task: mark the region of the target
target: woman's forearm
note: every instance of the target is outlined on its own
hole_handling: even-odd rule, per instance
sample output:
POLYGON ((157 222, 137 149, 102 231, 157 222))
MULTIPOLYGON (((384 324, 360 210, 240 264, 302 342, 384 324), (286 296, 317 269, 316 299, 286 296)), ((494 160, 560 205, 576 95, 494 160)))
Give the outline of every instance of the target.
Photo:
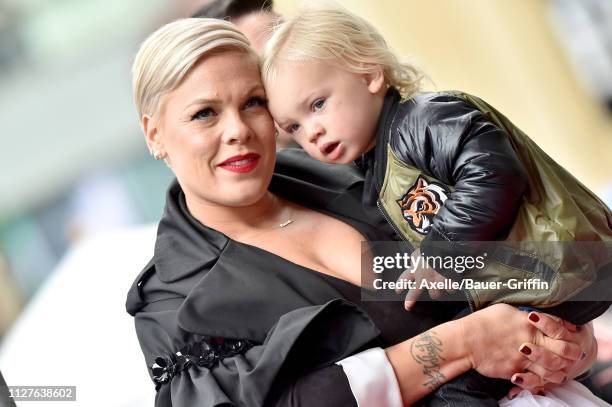
POLYGON ((385 350, 388 358, 394 370, 400 389, 404 405, 410 405, 427 395, 443 384, 471 368, 467 350, 461 334, 461 321, 457 320, 442 324, 417 336, 390 347, 385 350))
MULTIPOLYGON (((417 336, 386 349, 386 354, 397 378, 404 405, 409 405, 429 394, 440 386, 472 368, 487 377, 508 379, 518 372, 523 372, 527 368, 537 374, 529 365, 544 367, 540 362, 554 361, 560 357, 570 360, 577 360, 576 344, 585 352, 583 357, 564 374, 571 378, 588 369, 597 351, 597 343, 592 339, 587 346, 577 335, 592 338, 592 327, 586 324, 582 333, 567 333, 567 338, 551 341, 563 326, 563 321, 558 321, 544 314, 540 314, 540 324, 529 321, 525 313, 505 304, 496 304, 459 319, 447 322, 417 336), (526 343, 542 344, 546 357, 540 355, 541 360, 533 362, 518 350, 526 343), (565 342, 562 347, 567 350, 558 354, 560 342, 565 342)), ((554 366, 546 369, 556 372, 554 366)))

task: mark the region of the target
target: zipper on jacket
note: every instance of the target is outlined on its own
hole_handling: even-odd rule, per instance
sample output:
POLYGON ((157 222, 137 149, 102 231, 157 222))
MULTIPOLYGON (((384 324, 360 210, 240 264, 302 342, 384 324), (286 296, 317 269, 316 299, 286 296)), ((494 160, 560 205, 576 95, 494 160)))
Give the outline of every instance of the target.
MULTIPOLYGON (((391 220, 386 211, 382 206, 379 199, 376 200, 377 207, 384 218, 387 222, 392 228, 395 232, 402 240, 411 245, 411 246, 414 251, 414 247, 411 242, 407 240, 403 234, 399 232, 399 231, 395 225, 391 220)), ((471 311, 475 312, 476 308, 475 304, 470 294, 466 291, 462 291, 467 299, 468 305, 471 311)))
POLYGON ((410 244, 414 251, 414 247, 411 242, 408 241, 400 231, 396 228, 395 224, 391 220, 386 211, 382 206, 379 199, 376 200, 377 207, 384 218, 398 236, 404 241, 410 244))

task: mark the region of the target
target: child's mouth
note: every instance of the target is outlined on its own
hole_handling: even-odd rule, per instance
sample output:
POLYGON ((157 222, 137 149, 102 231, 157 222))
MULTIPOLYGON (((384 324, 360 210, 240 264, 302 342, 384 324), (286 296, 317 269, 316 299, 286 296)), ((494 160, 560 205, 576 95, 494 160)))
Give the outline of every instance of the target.
POLYGON ((329 142, 321 146, 320 150, 323 155, 330 159, 335 160, 340 155, 341 151, 342 150, 338 147, 340 146, 340 142, 329 142))

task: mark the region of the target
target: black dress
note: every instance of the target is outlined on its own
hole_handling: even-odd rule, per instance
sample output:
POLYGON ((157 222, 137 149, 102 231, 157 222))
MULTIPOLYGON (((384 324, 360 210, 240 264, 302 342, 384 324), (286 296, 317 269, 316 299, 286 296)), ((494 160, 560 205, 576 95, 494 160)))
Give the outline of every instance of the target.
MULTIPOLYGON (((156 406, 313 406, 317 407, 355 405, 346 377, 336 362, 370 347, 391 345, 452 318, 456 310, 431 303, 422 303, 409 313, 403 310, 401 301, 361 301, 361 290, 347 282, 300 266, 259 248, 234 241, 221 233, 203 225, 188 213, 181 189, 175 181, 169 190, 164 215, 159 225, 154 256, 134 282, 128 294, 126 309, 133 316, 146 367, 156 389, 156 406)), ((366 222, 360 203, 360 178, 349 172, 328 168, 321 172, 313 171, 314 162, 301 169, 292 159, 291 166, 275 176, 270 189, 287 198, 334 216, 353 226, 370 241, 395 240, 387 232, 366 222)))

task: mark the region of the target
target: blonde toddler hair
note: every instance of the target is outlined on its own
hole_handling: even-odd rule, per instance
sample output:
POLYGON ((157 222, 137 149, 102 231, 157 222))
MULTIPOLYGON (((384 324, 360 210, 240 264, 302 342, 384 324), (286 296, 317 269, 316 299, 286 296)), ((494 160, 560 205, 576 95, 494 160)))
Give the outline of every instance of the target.
POLYGON ((177 88, 185 77, 201 57, 214 53, 232 50, 238 50, 245 53, 247 57, 252 57, 257 63, 257 55, 250 45, 246 37, 231 23, 222 20, 206 18, 187 18, 177 20, 163 26, 149 36, 142 44, 137 54, 132 69, 133 95, 139 118, 146 114, 152 116, 158 113, 161 98, 166 94, 177 88))
POLYGON ((297 61, 315 59, 331 62, 352 73, 371 73, 381 67, 387 84, 398 89, 403 97, 409 97, 419 90, 423 75, 412 65, 401 62, 389 48, 381 34, 366 20, 338 6, 316 2, 315 4, 302 8, 296 16, 279 24, 266 46, 262 59, 262 77, 265 84, 274 80, 280 64, 284 61, 297 61))

